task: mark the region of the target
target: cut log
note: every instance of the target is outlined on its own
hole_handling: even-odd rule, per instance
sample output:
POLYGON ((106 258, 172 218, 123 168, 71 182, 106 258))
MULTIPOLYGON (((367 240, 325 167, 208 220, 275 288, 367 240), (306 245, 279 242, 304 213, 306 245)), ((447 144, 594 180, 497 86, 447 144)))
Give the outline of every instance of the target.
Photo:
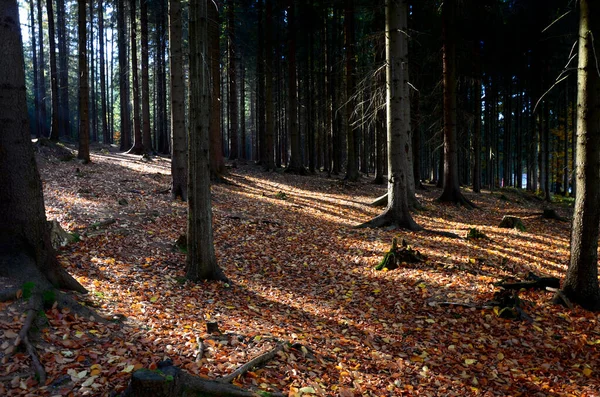
POLYGON ((504 216, 501 222, 498 227, 505 228, 509 228, 516 229, 520 231, 526 231, 526 229, 522 222, 521 218, 514 216, 507 215, 505 216, 504 216))

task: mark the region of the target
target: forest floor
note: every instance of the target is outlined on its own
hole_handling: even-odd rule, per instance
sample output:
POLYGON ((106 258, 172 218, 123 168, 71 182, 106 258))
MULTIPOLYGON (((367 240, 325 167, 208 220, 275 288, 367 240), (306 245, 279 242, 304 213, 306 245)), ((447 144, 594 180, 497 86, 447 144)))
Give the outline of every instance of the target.
MULTIPOLYGON (((322 174, 309 177, 263 172, 253 164, 231 169, 230 183, 213 186, 214 239, 218 261, 232 283, 184 281, 185 255, 173 247, 186 228, 186 204, 169 198, 170 164, 166 159, 143 160, 136 156, 95 149, 89 166, 38 156, 48 218, 58 220, 65 230, 78 234, 82 240, 59 250, 60 261, 90 292, 81 299, 114 322, 105 326, 57 309, 46 310, 49 326, 41 330, 35 343, 49 377, 45 386, 36 384, 27 353, 7 354, 24 319, 22 303, 3 303, 0 308, 0 395, 115 395, 125 390, 132 372, 167 358, 191 373, 210 378, 223 376, 282 341, 299 344, 280 352, 273 360, 235 380, 233 384, 291 395, 368 396, 414 396, 600 396, 600 328, 597 314, 550 304, 550 291, 520 291, 523 307, 532 322, 499 318, 493 310, 439 305, 444 302, 484 305, 498 289, 492 284, 510 276, 522 280, 530 271, 539 275, 564 277, 568 260, 570 223, 543 219, 539 215, 545 203, 513 190, 475 194, 466 189, 464 194, 480 208, 472 210, 434 202, 440 191, 431 186, 417 194, 425 209, 414 214, 416 221, 427 229, 458 234, 458 239, 434 233, 352 228, 382 211, 367 204, 386 190, 370 183, 371 177, 352 184, 322 174), (426 257, 425 261, 388 271, 373 270, 397 235, 426 257), (506 213, 519 215, 528 229, 524 232, 496 227, 506 213), (466 240, 469 227, 486 233, 488 239, 466 240), (206 333, 206 322, 217 322, 221 336, 206 333), (203 347, 202 359, 197 360, 199 340, 203 347)), ((568 206, 552 204, 559 214, 570 219, 568 206)))

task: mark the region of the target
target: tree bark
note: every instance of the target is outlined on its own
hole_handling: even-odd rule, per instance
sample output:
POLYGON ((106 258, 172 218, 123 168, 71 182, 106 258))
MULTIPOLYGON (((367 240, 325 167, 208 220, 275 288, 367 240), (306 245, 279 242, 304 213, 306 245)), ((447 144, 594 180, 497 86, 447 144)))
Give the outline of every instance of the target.
POLYGON ((129 153, 138 155, 144 153, 144 149, 142 139, 142 131, 140 123, 141 122, 140 105, 139 82, 137 46, 137 28, 136 5, 136 0, 130 0, 130 27, 131 57, 132 81, 133 107, 133 140, 134 138, 133 145, 128 152, 129 153))
POLYGON ((410 213, 410 206, 408 194, 408 184, 412 174, 409 170, 410 165, 408 160, 410 148, 409 138, 410 120, 406 118, 409 113, 402 108, 410 106, 408 91, 404 86, 408 85, 407 75, 408 65, 408 43, 406 34, 408 13, 408 0, 386 0, 386 82, 388 161, 389 176, 388 181, 388 204, 386 209, 382 214, 370 221, 359 226, 362 227, 381 227, 391 225, 412 230, 420 230, 421 228, 413 219, 410 213))
POLYGON ((149 53, 148 30, 148 0, 140 0, 140 22, 141 44, 141 89, 142 93, 141 97, 142 115, 142 143, 144 152, 149 154, 152 153, 152 144, 150 120, 150 101, 149 78, 149 53))
POLYGON ((121 130, 120 133, 120 151, 128 150, 131 146, 131 136, 129 120, 130 120, 129 103, 129 89, 128 68, 126 42, 125 9, 124 0, 117 0, 117 22, 118 36, 117 40, 118 44, 119 81, 120 115, 121 130))
POLYGON ((357 148, 358 150, 357 137, 358 133, 354 125, 352 116, 355 105, 355 101, 351 100, 355 90, 355 79, 354 75, 355 69, 354 44, 355 46, 354 29, 354 0, 349 0, 345 2, 344 17, 344 31, 346 55, 346 63, 345 67, 346 79, 346 98, 344 121, 347 139, 347 153, 346 174, 345 179, 353 182, 359 179, 358 159, 357 148))
POLYGON ((172 147, 171 168, 172 180, 171 193, 173 198, 179 197, 186 202, 188 197, 187 190, 187 148, 185 113, 185 85, 183 73, 182 34, 182 13, 180 0, 169 0, 169 40, 170 44, 169 49, 170 70, 171 76, 170 82, 171 96, 171 135, 172 147))
POLYGON ((53 8, 53 4, 52 0, 47 0, 46 5, 47 9, 48 23, 49 47, 51 86, 51 99, 52 103, 51 112, 51 129, 49 138, 54 141, 59 141, 59 108, 60 110, 58 91, 58 74, 56 58, 55 28, 53 8))
POLYGON ((23 54, 17 0, 1 0, 0 5, 0 49, 0 107, 2 122, 0 126, 0 186, 10 186, 9 189, 0 189, 0 276, 10 277, 22 282, 30 281, 62 288, 85 292, 84 288, 64 270, 59 265, 50 241, 50 232, 45 214, 42 187, 31 143, 27 109, 23 54))
POLYGON ((443 51, 444 121, 444 170, 443 191, 438 200, 442 202, 460 203, 468 207, 474 206, 461 193, 459 184, 457 143, 456 118, 457 99, 456 94, 456 26, 454 25, 456 17, 456 0, 445 0, 442 6, 442 21, 443 25, 442 29, 443 51))
POLYGON ((209 143, 210 97, 208 68, 204 65, 204 60, 208 58, 207 9, 207 0, 191 0, 189 25, 190 31, 190 125, 188 136, 188 212, 187 234, 188 248, 186 276, 190 280, 210 279, 227 280, 217 263, 213 243, 210 181, 209 152, 209 143))
POLYGON ((600 310, 600 290, 598 282, 598 226, 600 222, 600 209, 598 205, 600 201, 600 79, 596 54, 600 54, 600 46, 597 41, 600 36, 600 8, 597 2, 590 0, 580 0, 579 50, 578 71, 577 124, 577 190, 572 227, 570 261, 563 287, 564 294, 574 302, 589 310, 600 310))
POLYGON ((210 161, 211 181, 216 182, 220 181, 226 173, 225 163, 223 156, 223 148, 221 132, 221 122, 220 118, 221 108, 220 66, 220 29, 219 12, 216 4, 210 1, 208 5, 209 25, 208 30, 210 45, 211 91, 211 108, 209 129, 210 131, 210 161))
MULTIPOLYGON (((271 23, 267 23, 265 27, 266 30, 264 44, 265 64, 264 68, 265 90, 265 154, 263 164, 263 169, 267 170, 275 170, 274 149, 274 114, 273 87, 273 44, 272 42, 273 28, 271 23)), ((265 7, 266 20, 271 21, 273 17, 272 4, 272 0, 265 0, 265 7)))
POLYGON ((107 112, 106 78, 105 67, 106 69, 105 50, 104 42, 105 38, 104 23, 104 9, 103 0, 98 0, 98 32, 100 56, 99 60, 100 64, 101 105, 100 110, 102 141, 105 144, 110 144, 110 138, 108 129, 107 112))
POLYGON ((87 57, 87 40, 86 17, 86 0, 78 0, 78 50, 79 72, 79 141, 77 158, 86 163, 90 162, 89 144, 90 136, 89 109, 89 87, 87 57))
POLYGON ((39 78, 39 69, 37 61, 37 48, 35 28, 34 7, 33 0, 29 0, 30 22, 30 28, 32 44, 33 82, 34 104, 33 131, 38 139, 41 137, 40 118, 40 96, 38 80, 39 78))
POLYGON ((290 162, 285 172, 304 174, 305 172, 302 162, 301 151, 300 134, 298 126, 298 100, 296 66, 296 37, 295 14, 295 0, 288 0, 288 64, 288 119, 291 150, 290 162))
POLYGON ((38 68, 39 72, 39 81, 40 111, 38 120, 40 127, 41 136, 45 137, 49 136, 47 119, 46 96, 47 98, 45 72, 46 64, 44 58, 43 24, 42 11, 42 0, 37 0, 36 6, 37 4, 38 27, 39 57, 39 64, 38 68))
POLYGON ((237 80, 236 67, 236 59, 237 54, 235 46, 235 0, 228 0, 227 11, 228 46, 228 74, 229 78, 228 93, 228 98, 229 122, 230 128, 229 132, 230 142, 229 160, 233 160, 237 159, 239 155, 238 118, 237 80))
POLYGON ((69 56, 68 47, 68 39, 66 19, 65 2, 64 0, 57 0, 56 4, 57 8, 57 19, 59 74, 59 98, 60 102, 59 117, 59 133, 64 137, 69 138, 71 134, 70 127, 70 116, 68 78, 68 60, 69 56))

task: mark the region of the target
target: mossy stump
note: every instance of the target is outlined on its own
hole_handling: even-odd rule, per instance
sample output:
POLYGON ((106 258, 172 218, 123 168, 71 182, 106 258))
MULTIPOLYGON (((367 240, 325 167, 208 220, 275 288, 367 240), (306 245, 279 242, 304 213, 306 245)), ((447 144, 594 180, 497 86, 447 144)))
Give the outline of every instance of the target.
POLYGON ((526 229, 520 218, 515 216, 505 215, 507 216, 504 216, 501 222, 498 227, 505 228, 510 228, 518 230, 523 232, 527 230, 526 229))
POLYGON ((382 269, 392 270, 397 269, 401 264, 412 263, 417 263, 422 261, 425 257, 417 250, 415 250, 403 239, 399 248, 398 245, 397 238, 394 236, 391 249, 386 253, 381 261, 375 268, 377 270, 384 270, 382 269))

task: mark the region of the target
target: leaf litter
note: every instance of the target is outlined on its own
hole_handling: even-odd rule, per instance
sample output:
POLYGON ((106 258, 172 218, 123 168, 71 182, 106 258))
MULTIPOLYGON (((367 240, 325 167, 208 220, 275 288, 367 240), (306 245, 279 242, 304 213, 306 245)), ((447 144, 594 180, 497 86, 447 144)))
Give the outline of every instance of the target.
MULTIPOLYGON (((124 391, 132 372, 142 367, 153 369, 166 358, 193 374, 210 378, 224 376, 284 340, 294 343, 261 368, 255 368, 233 382, 238 385, 291 395, 368 396, 422 395, 427 396, 502 395, 599 396, 600 384, 600 329, 596 314, 549 305, 551 294, 541 291, 522 291, 519 295, 534 323, 500 318, 491 310, 439 305, 435 302, 481 303, 492 299, 495 282, 506 277, 523 277, 530 272, 562 278, 567 267, 569 224, 529 215, 537 211, 535 201, 524 201, 517 193, 466 195, 481 208, 471 211, 434 202, 439 191, 432 187, 417 196, 427 209, 413 214, 417 222, 428 229, 463 235, 475 227, 489 238, 483 239, 452 238, 433 233, 351 228, 380 213, 367 204, 385 192, 383 187, 372 185, 367 177, 355 184, 323 176, 301 177, 278 173, 264 173, 255 167, 242 165, 231 171, 230 184, 213 186, 214 239, 218 261, 233 284, 185 281, 185 255, 173 246, 186 227, 186 204, 169 199, 169 161, 156 157, 151 163, 128 154, 95 152, 90 165, 40 160, 47 214, 82 240, 58 251, 61 263, 91 292, 80 300, 114 322, 106 326, 55 308, 46 311, 48 326, 41 329, 36 345, 49 379, 40 386, 31 374, 28 355, 10 350, 24 318, 21 302, 3 303, 0 318, 0 395, 107 395, 124 391), (374 270, 395 237, 406 240, 427 259, 389 271, 374 270), (527 227, 527 232, 497 228, 503 214, 520 215, 527 227), (220 333, 207 333, 206 322, 217 322, 220 333)), ((563 217, 569 215, 566 208, 556 207, 563 217)))

